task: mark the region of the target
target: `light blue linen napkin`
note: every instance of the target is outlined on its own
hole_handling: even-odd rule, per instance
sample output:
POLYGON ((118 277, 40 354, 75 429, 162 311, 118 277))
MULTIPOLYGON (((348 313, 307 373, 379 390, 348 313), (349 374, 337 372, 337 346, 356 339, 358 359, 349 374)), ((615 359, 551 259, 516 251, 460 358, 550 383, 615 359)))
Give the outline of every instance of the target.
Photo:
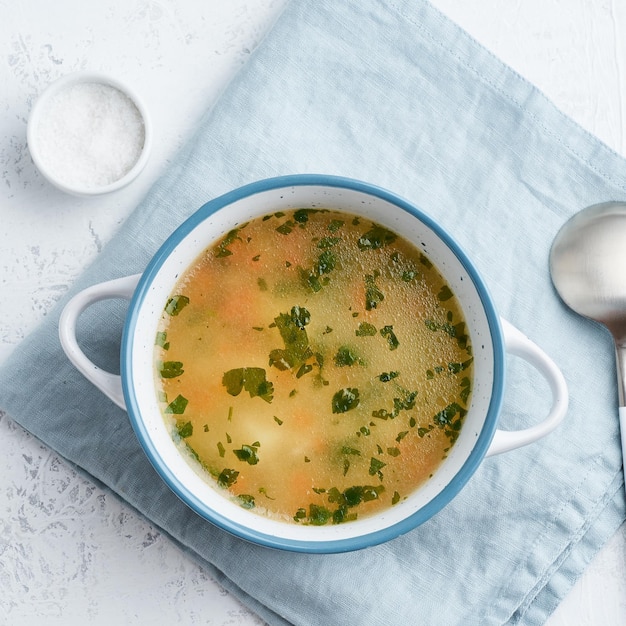
MULTIPOLYGON (((569 313, 552 290, 547 265, 550 242, 564 220, 587 204, 626 197, 626 162, 561 114, 546 98, 423 0, 293 0, 259 49, 204 118, 194 138, 74 288, 141 271, 166 235, 204 202, 232 188, 268 176, 306 172, 329 173, 367 180, 403 195, 442 223, 466 250, 484 276, 500 312, 544 348, 562 367, 571 388, 571 410, 559 430, 535 445, 486 460, 458 498, 417 530, 384 545, 342 555, 302 555, 257 547, 222 532, 189 511, 158 478, 137 443, 126 416, 80 376, 63 356, 57 340, 58 309, 24 342, 0 371, 0 406, 28 430, 124 498, 202 562, 214 576, 271 624, 449 625, 543 623, 595 553, 624 520, 625 510, 617 421, 613 355, 609 337, 602 329, 569 313)), ((503 426, 514 429, 544 415, 549 405, 549 391, 530 369, 511 359, 503 426)), ((81 340, 101 366, 116 369, 123 309, 94 307, 83 317, 81 340)))

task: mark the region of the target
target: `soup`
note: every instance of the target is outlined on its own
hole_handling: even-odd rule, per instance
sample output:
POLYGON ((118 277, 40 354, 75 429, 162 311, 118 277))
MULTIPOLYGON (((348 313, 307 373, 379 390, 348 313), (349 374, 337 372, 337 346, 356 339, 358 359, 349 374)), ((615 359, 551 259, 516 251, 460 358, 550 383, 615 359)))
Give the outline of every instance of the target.
POLYGON ((291 523, 318 525, 344 523, 398 504, 432 475, 458 439, 471 394, 473 369, 471 347, 461 306, 438 270, 421 251, 398 234, 364 218, 328 209, 302 209, 265 215, 242 224, 206 250, 180 278, 164 307, 155 344, 155 381, 163 417, 184 454, 217 489, 246 509, 291 523))

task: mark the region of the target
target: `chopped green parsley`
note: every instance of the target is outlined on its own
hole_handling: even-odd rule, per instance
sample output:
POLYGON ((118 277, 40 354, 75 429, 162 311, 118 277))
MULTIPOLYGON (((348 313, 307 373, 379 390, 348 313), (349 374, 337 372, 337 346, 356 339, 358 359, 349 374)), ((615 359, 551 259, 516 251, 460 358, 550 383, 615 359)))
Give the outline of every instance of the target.
POLYGON ((269 403, 273 400, 273 386, 272 382, 266 380, 266 369, 255 367, 248 368, 238 368, 230 370, 224 373, 222 380, 222 384, 226 387, 228 393, 233 396, 239 395, 243 389, 249 393, 250 397, 259 397, 269 403))
POLYGON ((165 311, 168 315, 173 316, 177 316, 189 303, 189 298, 184 295, 176 295, 168 299, 165 307, 165 311))
POLYGON ((332 412, 336 414, 340 413, 344 413, 356 408, 359 404, 359 391, 355 388, 344 388, 335 393, 332 399, 332 412))

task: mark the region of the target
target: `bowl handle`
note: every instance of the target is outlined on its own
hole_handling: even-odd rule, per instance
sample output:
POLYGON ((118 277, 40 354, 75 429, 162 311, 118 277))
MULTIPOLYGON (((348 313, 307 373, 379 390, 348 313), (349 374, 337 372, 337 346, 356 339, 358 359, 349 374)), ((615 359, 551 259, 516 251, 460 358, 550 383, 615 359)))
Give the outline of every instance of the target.
POLYGON ((78 319, 83 312, 91 305, 101 300, 117 298, 131 299, 141 274, 138 274, 97 284, 80 291, 67 303, 62 312, 59 321, 59 336, 62 348, 73 365, 92 383, 122 409, 126 409, 120 376, 103 370, 94 364, 85 354, 79 346, 76 335, 76 330, 78 319))
POLYGON ((487 452, 486 456, 490 456, 522 447, 539 439, 553 431, 563 419, 568 407, 569 394, 563 374, 549 356, 519 330, 501 317, 501 323, 507 352, 520 357, 526 361, 545 377, 550 387, 552 394, 552 406, 548 415, 543 421, 531 427, 516 431, 505 431, 498 429, 487 452))

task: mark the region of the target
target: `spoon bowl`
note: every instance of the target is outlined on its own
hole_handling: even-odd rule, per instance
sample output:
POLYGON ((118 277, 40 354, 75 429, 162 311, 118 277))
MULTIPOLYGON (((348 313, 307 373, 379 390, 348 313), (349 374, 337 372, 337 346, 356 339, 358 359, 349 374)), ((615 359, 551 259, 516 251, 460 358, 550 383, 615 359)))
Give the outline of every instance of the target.
POLYGON ((554 240, 550 254, 550 271, 553 283, 563 302, 579 314, 603 324, 610 332, 615 342, 618 381, 619 409, 623 456, 626 449, 626 291, 626 203, 608 202, 587 207, 575 215, 563 225, 554 240))

